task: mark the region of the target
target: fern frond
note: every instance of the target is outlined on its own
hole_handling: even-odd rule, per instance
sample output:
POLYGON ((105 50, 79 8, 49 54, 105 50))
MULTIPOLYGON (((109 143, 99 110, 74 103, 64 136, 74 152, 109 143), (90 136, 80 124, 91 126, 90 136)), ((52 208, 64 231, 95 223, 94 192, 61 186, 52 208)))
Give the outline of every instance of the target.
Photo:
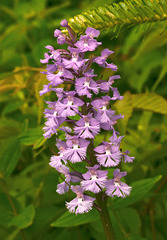
POLYGON ((122 28, 130 27, 141 24, 145 24, 147 30, 147 25, 152 23, 156 26, 159 21, 163 21, 167 20, 167 0, 126 0, 123 2, 115 3, 111 5, 107 5, 104 7, 100 7, 91 11, 85 12, 76 16, 73 18, 69 19, 69 23, 74 31, 80 34, 84 32, 87 27, 92 27, 100 30, 107 29, 111 29, 115 36, 117 36, 122 28))

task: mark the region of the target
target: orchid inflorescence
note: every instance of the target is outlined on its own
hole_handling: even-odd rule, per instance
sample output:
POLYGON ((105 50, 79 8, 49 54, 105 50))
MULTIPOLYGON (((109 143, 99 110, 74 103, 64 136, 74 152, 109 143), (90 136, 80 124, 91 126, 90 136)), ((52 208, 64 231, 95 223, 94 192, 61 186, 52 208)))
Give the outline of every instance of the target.
POLYGON ((57 129, 64 131, 65 141, 57 139, 56 144, 59 151, 57 155, 52 156, 49 164, 59 172, 63 181, 57 187, 57 193, 62 194, 68 192, 70 188, 77 196, 71 201, 65 203, 70 212, 74 212, 78 214, 87 212, 95 206, 96 194, 103 192, 104 196, 115 197, 113 196, 123 197, 128 196, 132 188, 120 180, 122 177, 126 176, 127 172, 122 172, 117 167, 113 172, 114 179, 108 179, 108 174, 109 168, 118 166, 123 160, 124 163, 133 162, 134 157, 128 157, 129 151, 122 152, 120 149, 120 144, 123 137, 113 128, 119 118, 123 118, 122 114, 116 115, 114 110, 111 110, 110 102, 123 99, 118 90, 113 85, 114 81, 121 77, 118 75, 113 75, 106 81, 97 79, 97 75, 94 73, 93 64, 97 64, 103 68, 108 68, 113 71, 117 71, 117 66, 112 63, 107 63, 106 61, 109 55, 114 53, 108 49, 103 49, 100 56, 91 55, 90 58, 85 58, 85 53, 94 51, 98 46, 103 44, 95 39, 101 33, 97 30, 90 27, 85 30, 85 35, 81 35, 77 42, 77 35, 70 27, 65 19, 61 21, 61 26, 68 30, 68 35, 57 29, 54 31, 54 35, 57 39, 57 43, 61 45, 65 43, 68 45, 68 50, 62 49, 55 50, 52 46, 47 45, 48 53, 45 53, 45 58, 40 61, 47 64, 46 72, 43 72, 46 76, 49 82, 39 94, 42 95, 51 91, 55 92, 56 101, 47 101, 48 107, 44 112, 47 119, 44 129, 44 138, 50 138, 52 134, 57 134, 57 129), (102 131, 110 131, 112 134, 108 141, 104 141, 98 146, 94 148, 94 138, 102 131), (75 170, 75 163, 81 163, 85 168, 85 174, 75 170), (56 87, 60 85, 64 86, 65 90, 61 87, 56 87), (101 97, 95 97, 101 92, 101 97))

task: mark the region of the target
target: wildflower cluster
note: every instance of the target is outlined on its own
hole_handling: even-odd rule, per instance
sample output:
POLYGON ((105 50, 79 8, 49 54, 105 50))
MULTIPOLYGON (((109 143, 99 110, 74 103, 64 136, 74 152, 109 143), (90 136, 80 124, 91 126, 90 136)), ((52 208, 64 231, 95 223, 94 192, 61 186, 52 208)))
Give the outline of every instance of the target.
POLYGON ((109 55, 114 53, 108 49, 104 49, 101 53, 101 56, 97 56, 91 55, 90 58, 85 58, 85 53, 94 51, 101 43, 96 40, 100 33, 99 31, 89 27, 85 30, 85 35, 81 35, 77 42, 77 36, 72 30, 65 19, 60 24, 68 30, 68 36, 64 34, 58 29, 55 30, 54 35, 60 45, 66 43, 68 50, 60 49, 55 50, 52 46, 45 46, 49 53, 45 53, 45 58, 40 61, 43 63, 47 63, 46 76, 49 82, 39 94, 42 95, 51 91, 55 92, 56 101, 47 101, 48 107, 44 112, 47 120, 43 129, 45 138, 50 138, 52 134, 57 134, 58 128, 65 133, 65 141, 57 139, 56 145, 58 149, 58 155, 53 155, 50 160, 50 166, 55 168, 60 174, 63 181, 57 187, 57 192, 62 195, 70 189, 76 194, 76 198, 69 202, 65 203, 70 212, 74 212, 77 214, 88 212, 95 203, 96 198, 92 194, 97 194, 102 191, 104 195, 112 196, 124 197, 130 193, 131 187, 120 180, 128 173, 122 172, 117 167, 113 172, 113 179, 108 179, 108 168, 118 166, 121 161, 128 162, 133 162, 134 157, 128 156, 129 151, 121 152, 120 148, 120 144, 123 137, 114 129, 114 125, 117 123, 117 119, 123 118, 122 114, 116 115, 114 110, 111 110, 111 101, 124 99, 113 85, 114 81, 121 77, 118 75, 112 75, 107 82, 98 78, 94 71, 92 65, 97 64, 103 68, 109 68, 113 71, 117 71, 117 66, 106 61, 109 55), (108 131, 112 134, 108 141, 104 141, 98 146, 94 148, 94 138, 102 131, 108 131), (85 173, 81 173, 75 170, 75 163, 84 163, 85 169, 85 173), (70 91, 66 89, 71 86, 70 91), (101 97, 96 97, 99 93, 101 97), (64 89, 59 86, 64 86, 64 89))

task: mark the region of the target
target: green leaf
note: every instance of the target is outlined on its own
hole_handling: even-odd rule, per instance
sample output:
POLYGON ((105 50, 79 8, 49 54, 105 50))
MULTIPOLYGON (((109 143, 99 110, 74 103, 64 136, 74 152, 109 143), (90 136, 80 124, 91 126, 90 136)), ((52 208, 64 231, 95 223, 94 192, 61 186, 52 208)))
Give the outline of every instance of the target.
MULTIPOLYGON (((0 214, 1 212, 0 217, 0 224, 7 226, 10 221, 11 221, 14 216, 14 214, 11 206, 7 195, 4 193, 0 192, 0 214)), ((20 208, 18 206, 18 203, 15 198, 11 197, 12 201, 16 208, 20 208)))
POLYGON ((20 143, 18 139, 10 139, 12 140, 8 140, 7 146, 5 147, 1 156, 0 157, 0 177, 8 177, 12 172, 16 166, 19 160, 21 152, 20 151, 20 143))
POLYGON ((72 214, 74 213, 67 212, 64 214, 57 220, 51 224, 51 226, 56 227, 72 227, 77 226, 88 223, 92 222, 98 219, 99 217, 99 215, 97 211, 95 210, 93 210, 88 213, 78 215, 72 214))
POLYGON ((8 225, 11 226, 15 226, 22 229, 23 228, 25 228, 29 226, 33 223, 33 221, 35 214, 35 209, 33 205, 30 205, 28 206, 20 213, 16 216, 12 218, 12 219, 9 223, 8 225))
POLYGON ((162 97, 154 93, 145 93, 143 94, 136 94, 132 95, 133 107, 136 108, 144 110, 147 110, 155 112, 162 114, 167 114, 167 101, 162 97))
POLYGON ((36 128, 29 129, 24 133, 20 136, 20 142, 25 145, 32 145, 36 143, 39 139, 43 138, 43 133, 41 125, 40 127, 36 128))
POLYGON ((146 24, 144 31, 147 31, 149 27, 148 23, 156 23, 160 21, 164 21, 167 20, 167 10, 166 6, 167 6, 166 2, 162 0, 155 0, 151 2, 150 0, 125 0, 127 1, 111 4, 113 5, 107 5, 104 7, 100 7, 91 11, 85 12, 76 16, 73 18, 69 19, 69 23, 73 30, 79 33, 83 33, 87 27, 93 27, 100 30, 107 29, 112 29, 114 36, 118 36, 119 32, 121 28, 128 28, 126 27, 142 24, 146 24))
POLYGON ((141 221, 138 213, 135 209, 129 207, 127 208, 122 208, 116 211, 116 212, 119 217, 121 222, 124 227, 125 229, 126 227, 126 231, 134 234, 139 234, 140 232, 141 225, 141 221))
POLYGON ((130 195, 125 198, 118 198, 114 201, 113 205, 113 209, 119 209, 117 208, 128 206, 134 203, 144 197, 146 197, 146 195, 151 189, 161 178, 161 176, 155 176, 157 177, 147 179, 134 182, 131 186, 132 186, 132 191, 130 195))

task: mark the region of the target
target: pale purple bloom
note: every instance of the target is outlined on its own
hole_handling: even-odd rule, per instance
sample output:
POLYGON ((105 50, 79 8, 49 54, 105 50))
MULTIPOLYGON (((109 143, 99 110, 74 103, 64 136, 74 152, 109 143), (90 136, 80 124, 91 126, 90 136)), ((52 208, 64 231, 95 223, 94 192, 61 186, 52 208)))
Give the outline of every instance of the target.
POLYGON ((82 175, 84 179, 84 180, 81 181, 81 185, 85 191, 90 191, 94 193, 97 193, 101 191, 105 186, 105 185, 107 178, 108 171, 98 170, 97 169, 101 166, 97 165, 92 166, 94 167, 87 167, 87 168, 89 171, 87 173, 83 174, 82 175))
POLYGON ((115 64, 111 63, 110 64, 106 62, 106 64, 105 68, 109 68, 114 71, 117 71, 118 68, 117 67, 115 64))
POLYGON ((108 81, 104 81, 101 83, 99 85, 100 90, 105 93, 106 91, 107 93, 110 89, 111 88, 112 90, 112 84, 113 84, 115 79, 119 79, 121 77, 118 75, 114 75, 110 77, 108 81))
POLYGON ((56 107, 56 109, 58 113, 61 117, 74 116, 79 112, 78 107, 83 105, 85 103, 82 100, 76 97, 75 96, 76 92, 74 91, 72 91, 64 94, 66 94, 66 97, 61 101, 63 102, 57 102, 56 107))
POLYGON ((123 198, 130 194, 130 192, 132 188, 132 187, 129 186, 120 180, 123 177, 127 175, 127 173, 125 172, 120 172, 120 169, 115 169, 113 173, 114 177, 114 179, 108 180, 106 184, 106 194, 109 196, 113 196, 111 197, 116 196, 121 197, 123 198))
POLYGON ((63 182, 57 185, 57 190, 55 191, 59 194, 64 194, 69 191, 69 185, 65 182, 63 182))
POLYGON ((110 102, 109 102, 111 99, 111 97, 107 96, 105 96, 100 99, 98 99, 94 100, 91 104, 94 108, 98 110, 97 113, 96 119, 100 121, 102 123, 110 123, 111 119, 111 118, 115 113, 116 112, 110 109, 107 109, 107 105, 108 106, 110 102))
POLYGON ((84 116, 84 114, 80 120, 76 122, 76 126, 74 128, 74 132, 80 137, 85 139, 86 138, 94 138, 94 136, 98 134, 100 132, 100 128, 99 121, 97 121, 94 117, 93 119, 92 114, 88 114, 90 115, 84 116))
POLYGON ((40 97, 41 96, 46 93, 50 92, 52 89, 53 88, 49 88, 50 84, 46 85, 43 85, 43 90, 42 90, 38 93, 40 93, 40 97))
POLYGON ((60 45, 64 44, 66 41, 66 36, 63 34, 62 33, 60 30, 56 29, 54 32, 54 37, 57 38, 57 43, 60 45))
POLYGON ((67 144, 67 148, 63 153, 63 154, 65 158, 66 159, 72 162, 72 163, 81 162, 85 159, 88 145, 89 145, 89 141, 79 138, 76 136, 72 137, 70 138, 72 139, 68 139, 66 143, 67 144))
POLYGON ((97 75, 92 74, 88 72, 86 73, 85 73, 83 77, 79 78, 76 78, 75 87, 76 90, 79 96, 85 95, 89 98, 91 98, 92 94, 90 93, 91 89, 95 94, 98 94, 99 90, 98 89, 98 85, 92 78, 92 77, 97 75))
POLYGON ((100 31, 90 27, 88 27, 85 32, 87 36, 88 36, 93 39, 94 37, 98 37, 100 35, 100 31))
POLYGON ((70 71, 66 70, 64 65, 61 63, 56 63, 55 66, 57 66, 57 69, 55 70, 59 71, 55 74, 50 72, 47 73, 47 78, 51 83, 52 86, 58 86, 58 85, 63 83, 65 81, 63 80, 73 79, 73 75, 70 71))
POLYGON ((66 143, 60 140, 59 139, 56 145, 57 146, 59 150, 58 154, 60 155, 56 156, 55 155, 51 157, 49 165, 52 167, 57 168, 55 169, 61 168, 59 167, 63 165, 64 162, 65 165, 67 162, 64 157, 63 155, 63 151, 67 148, 66 143), (63 161, 63 163, 61 162, 63 161))
POLYGON ((108 122, 101 122, 100 125, 102 129, 111 131, 112 130, 114 125, 116 124, 118 119, 124 118, 124 116, 120 114, 118 115, 114 115, 112 116, 111 114, 110 119, 110 121, 108 122))
POLYGON ((93 198, 84 194, 83 191, 83 189, 79 186, 71 186, 72 191, 77 194, 77 197, 75 198, 71 201, 70 202, 66 202, 66 206, 69 211, 74 213, 76 214, 80 214, 88 212, 92 209, 93 203, 95 199, 96 198, 93 198))
POLYGON ((107 59, 109 55, 114 53, 114 51, 110 51, 109 49, 104 49, 101 53, 101 57, 95 57, 93 61, 95 62, 100 66, 105 67, 106 59, 107 59))
POLYGON ((95 148, 94 151, 98 153, 96 154, 95 154, 97 158, 98 163, 103 166, 106 167, 111 167, 116 166, 120 163, 122 155, 122 154, 119 149, 119 146, 117 145, 111 145, 113 144, 106 142, 102 142, 104 143, 100 145, 95 148))
POLYGON ((47 121, 45 123, 46 126, 42 129, 45 131, 44 137, 46 138, 50 138, 52 134, 57 133, 57 129, 65 120, 65 118, 58 115, 57 111, 56 110, 56 103, 54 102, 48 102, 50 101, 47 102, 49 106, 52 109, 45 109, 44 114, 45 112, 45 118, 47 118, 47 121))
POLYGON ((122 139, 124 136, 121 136, 117 137, 117 135, 121 134, 113 129, 115 128, 112 128, 113 132, 113 135, 109 138, 110 142, 114 145, 119 145, 120 144, 122 139))
MULTIPOLYGON (((91 30, 89 31, 88 29, 89 34, 88 32, 88 35, 81 35, 80 40, 75 43, 74 45, 79 48, 81 52, 92 51, 94 51, 98 46, 102 44, 101 42, 97 42, 96 40, 92 38, 93 35, 94 37, 94 33, 96 36, 96 33, 91 30), (91 37, 90 36, 91 34, 91 37)), ((97 31, 96 29, 95 31, 97 31)))
POLYGON ((133 161, 135 158, 136 157, 131 157, 127 155, 130 154, 130 151, 126 150, 128 151, 122 152, 124 153, 123 158, 124 156, 124 160, 125 164, 127 161, 128 163, 133 162, 133 161))
POLYGON ((50 55, 48 53, 44 53, 44 59, 40 59, 40 62, 43 63, 48 63, 50 59, 50 55))
POLYGON ((116 99, 122 100, 123 98, 123 96, 121 96, 117 88, 112 88, 113 94, 113 98, 112 96, 111 100, 118 100, 116 99))
POLYGON ((48 63, 49 60, 52 59, 59 61, 61 61, 61 59, 59 51, 55 50, 52 46, 48 45, 44 47, 49 50, 50 55, 47 53, 44 54, 45 59, 41 59, 40 62, 43 63, 48 63))
POLYGON ((77 70, 81 67, 82 67, 85 62, 89 60, 90 59, 84 59, 84 60, 79 56, 80 50, 76 48, 68 47, 68 48, 72 54, 72 58, 69 60, 64 58, 63 61, 63 63, 67 69, 71 68, 75 70, 77 70))

